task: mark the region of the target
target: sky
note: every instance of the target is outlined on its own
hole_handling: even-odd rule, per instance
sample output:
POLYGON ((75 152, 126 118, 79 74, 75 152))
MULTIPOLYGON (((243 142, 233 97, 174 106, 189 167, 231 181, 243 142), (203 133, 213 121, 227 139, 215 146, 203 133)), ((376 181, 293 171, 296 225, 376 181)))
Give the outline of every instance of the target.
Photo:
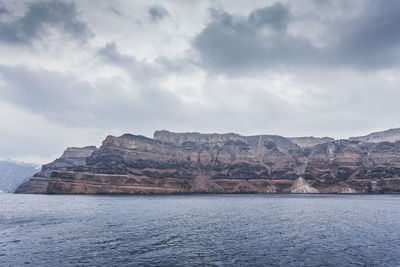
POLYGON ((286 136, 310 136, 342 138, 367 134, 371 132, 400 127, 400 0, 346 0, 258 1, 218 0, 132 1, 128 0, 30 1, 0 0, 0 157, 42 163, 48 162, 60 156, 65 147, 92 145, 100 146, 106 135, 138 134, 152 137, 154 131, 163 129, 176 132, 237 133, 244 135, 271 134, 286 136))

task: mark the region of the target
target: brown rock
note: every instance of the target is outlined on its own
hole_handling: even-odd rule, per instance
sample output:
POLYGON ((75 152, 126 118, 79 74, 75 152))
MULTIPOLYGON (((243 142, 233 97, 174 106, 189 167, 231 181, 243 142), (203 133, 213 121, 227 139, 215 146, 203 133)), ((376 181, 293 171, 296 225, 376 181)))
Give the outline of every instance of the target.
POLYGON ((400 192, 400 141, 393 139, 394 133, 390 137, 393 142, 367 142, 363 139, 335 140, 328 138, 288 138, 272 135, 243 136, 231 133, 227 134, 175 133, 166 131, 157 131, 152 139, 142 136, 126 134, 119 137, 109 136, 104 140, 101 147, 70 148, 65 151, 62 157, 47 165, 29 181, 18 188, 16 193, 81 194, 101 194, 110 193, 133 194, 195 193, 373 193, 391 193, 400 192))

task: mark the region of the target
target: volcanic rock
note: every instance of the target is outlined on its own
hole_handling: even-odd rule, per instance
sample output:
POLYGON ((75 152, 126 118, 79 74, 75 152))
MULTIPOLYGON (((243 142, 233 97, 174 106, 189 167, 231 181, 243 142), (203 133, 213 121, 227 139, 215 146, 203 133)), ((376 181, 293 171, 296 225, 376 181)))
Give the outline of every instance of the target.
POLYGON ((49 182, 49 179, 53 171, 60 170, 66 170, 71 167, 83 166, 86 162, 86 158, 90 156, 97 148, 94 146, 87 146, 81 148, 75 147, 71 147, 66 149, 63 153, 61 157, 48 164, 43 165, 41 171, 37 173, 28 181, 19 186, 14 193, 46 193, 49 182))
POLYGON ((156 194, 179 193, 355 193, 400 193, 400 138, 391 129, 390 139, 382 142, 371 142, 367 139, 358 137, 345 140, 337 140, 327 137, 323 138, 307 137, 287 138, 275 135, 244 136, 232 133, 224 134, 177 133, 165 131, 156 131, 153 139, 138 135, 126 134, 119 137, 107 136, 100 147, 70 148, 65 151, 62 157, 47 165, 43 166, 41 171, 17 189, 16 193, 81 194, 156 194))

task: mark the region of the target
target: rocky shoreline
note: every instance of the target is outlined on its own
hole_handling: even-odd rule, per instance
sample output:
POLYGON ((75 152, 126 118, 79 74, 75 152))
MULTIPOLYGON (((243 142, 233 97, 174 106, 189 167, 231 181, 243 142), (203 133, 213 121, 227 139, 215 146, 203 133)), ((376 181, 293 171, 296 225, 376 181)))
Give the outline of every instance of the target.
POLYGON ((206 193, 400 193, 400 129, 392 129, 384 132, 374 133, 364 137, 353 137, 342 141, 327 137, 322 138, 306 137, 289 138, 273 135, 244 136, 232 133, 225 134, 175 133, 164 131, 156 131, 153 139, 138 135, 126 134, 119 137, 107 136, 99 149, 93 146, 78 148, 68 148, 61 157, 46 165, 27 182, 17 188, 16 193, 73 194, 171 194, 206 193))

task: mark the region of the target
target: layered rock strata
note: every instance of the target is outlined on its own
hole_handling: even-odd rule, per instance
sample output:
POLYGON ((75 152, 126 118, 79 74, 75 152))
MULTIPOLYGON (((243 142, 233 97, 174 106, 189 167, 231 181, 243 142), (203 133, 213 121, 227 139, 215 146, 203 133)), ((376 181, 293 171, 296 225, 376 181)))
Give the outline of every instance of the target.
POLYGON ((48 164, 43 165, 40 172, 36 173, 30 180, 24 183, 17 188, 15 192, 18 193, 47 193, 47 190, 52 172, 58 170, 66 170, 74 167, 81 166, 86 164, 86 158, 90 156, 97 148, 94 146, 87 146, 81 148, 75 147, 71 147, 66 149, 63 153, 61 157, 48 164))
POLYGON ((368 142, 364 140, 335 140, 331 138, 317 138, 313 137, 289 138, 273 135, 243 136, 231 133, 225 134, 175 133, 164 131, 156 131, 153 139, 142 136, 127 134, 118 137, 108 136, 98 150, 94 147, 68 149, 61 158, 48 165, 44 165, 41 171, 17 189, 16 193, 79 194, 152 194, 181 193, 395 193, 400 192, 400 140, 390 140, 394 142, 368 142))

